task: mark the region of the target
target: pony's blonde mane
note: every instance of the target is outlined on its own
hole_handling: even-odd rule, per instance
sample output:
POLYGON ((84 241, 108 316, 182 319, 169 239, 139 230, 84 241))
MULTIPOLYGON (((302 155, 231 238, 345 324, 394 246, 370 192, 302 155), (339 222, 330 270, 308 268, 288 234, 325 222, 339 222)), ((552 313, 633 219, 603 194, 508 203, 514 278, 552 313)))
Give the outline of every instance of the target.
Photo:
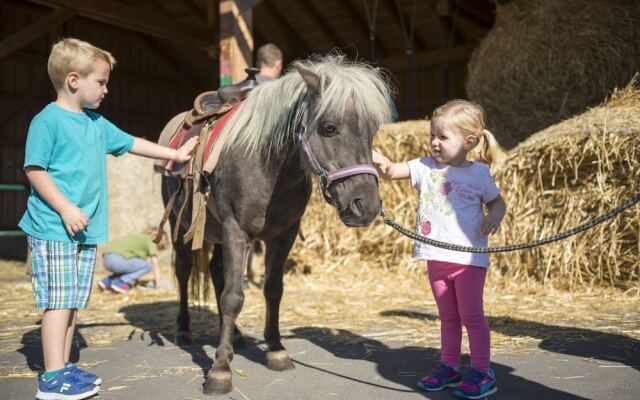
MULTIPOLYGON (((301 117, 308 98, 307 86, 294 66, 290 67, 282 78, 262 84, 255 88, 225 126, 223 134, 226 138, 223 150, 243 150, 248 154, 258 151, 267 158, 280 153, 294 135, 296 126, 301 117)), ((362 63, 347 61, 343 54, 332 54, 324 57, 314 57, 297 63, 317 74, 321 80, 321 89, 318 116, 327 111, 336 111, 343 115, 350 101, 354 106, 361 130, 368 129, 376 130, 380 125, 389 121, 391 114, 390 105, 392 93, 387 81, 379 70, 362 63)))

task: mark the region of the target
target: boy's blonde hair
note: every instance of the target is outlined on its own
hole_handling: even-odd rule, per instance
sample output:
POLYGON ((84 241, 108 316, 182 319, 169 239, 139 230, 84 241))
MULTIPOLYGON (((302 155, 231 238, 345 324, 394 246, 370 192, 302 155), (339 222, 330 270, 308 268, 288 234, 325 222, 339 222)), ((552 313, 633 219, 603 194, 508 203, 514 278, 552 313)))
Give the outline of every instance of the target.
POLYGON ((98 60, 104 60, 112 70, 116 62, 115 58, 108 52, 78 39, 72 38, 67 38, 61 40, 54 44, 50 53, 47 66, 48 73, 54 87, 57 90, 64 88, 65 82, 69 73, 73 72, 77 72, 81 77, 85 77, 94 71, 95 65, 98 60))
POLYGON ((500 146, 491 132, 485 128, 485 114, 483 109, 479 104, 469 101, 460 99, 456 99, 448 102, 434 110, 432 117, 432 121, 441 118, 445 118, 448 123, 455 128, 455 130, 465 138, 473 135, 477 140, 477 145, 469 153, 468 157, 490 164, 498 160, 502 152, 500 146))

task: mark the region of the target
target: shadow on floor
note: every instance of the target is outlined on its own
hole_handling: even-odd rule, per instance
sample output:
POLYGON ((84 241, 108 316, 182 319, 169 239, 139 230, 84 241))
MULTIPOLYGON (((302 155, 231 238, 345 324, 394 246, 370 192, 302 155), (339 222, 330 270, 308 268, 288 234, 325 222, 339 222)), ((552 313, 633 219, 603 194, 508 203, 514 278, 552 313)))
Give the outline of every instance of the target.
MULTIPOLYGON (((141 335, 148 334, 152 340, 150 345, 165 346, 165 340, 175 344, 175 331, 179 305, 177 301, 163 301, 154 303, 140 304, 132 304, 124 307, 119 310, 125 317, 130 324, 140 330, 132 332, 132 335, 141 335)), ((194 345, 178 345, 181 349, 191 355, 193 363, 201 367, 204 378, 213 364, 213 360, 203 347, 207 345, 217 347, 219 339, 219 319, 217 314, 208 309, 197 307, 189 308, 194 345)), ((245 336, 234 342, 234 349, 239 354, 252 353, 248 358, 255 359, 263 352, 257 347, 257 340, 249 336, 245 336)), ((262 358, 264 364, 264 354, 262 358)))
MULTIPOLYGON (((41 334, 40 327, 27 332, 22 336, 21 341, 22 347, 17 350, 19 353, 23 354, 27 362, 29 368, 33 371, 39 372, 44 370, 44 359, 42 351, 41 334)), ((79 362, 81 350, 89 347, 81 332, 84 328, 105 327, 124 325, 128 325, 124 323, 109 323, 107 324, 99 323, 93 324, 78 324, 74 333, 73 343, 70 355, 70 361, 75 363, 79 362)), ((40 325, 42 321, 37 321, 35 325, 40 325)))
MULTIPOLYGON (((580 328, 551 325, 508 317, 499 317, 487 316, 488 321, 491 331, 514 337, 521 336, 528 336, 541 340, 538 347, 551 352, 624 364, 640 371, 640 341, 627 336, 580 328)), ((438 319, 437 315, 428 313, 405 310, 389 310, 381 313, 382 316, 400 316, 414 319, 434 321, 438 319)))
MULTIPOLYGON (((324 349, 339 359, 363 360, 374 364, 379 375, 395 385, 388 385, 384 381, 364 380, 352 374, 336 372, 318 365, 293 360, 300 366, 363 384, 387 389, 392 397, 394 392, 415 392, 416 381, 436 365, 439 355, 437 349, 412 346, 392 348, 382 342, 347 331, 314 327, 300 327, 293 330, 288 337, 306 340, 324 349)), ((539 347, 551 352, 620 363, 637 369, 640 364, 639 341, 628 337, 585 329, 550 325, 507 317, 489 317, 489 324, 493 331, 512 336, 525 335, 541 339, 539 347)), ((138 335, 147 335, 152 339, 148 346, 165 346, 166 341, 173 342, 178 305, 177 301, 164 301, 153 303, 127 305, 119 310, 133 327, 129 335, 129 340, 138 335)), ((499 378, 499 391, 492 399, 539 399, 578 400, 583 398, 515 375, 512 367, 493 362, 492 366, 499 378)), ((218 315, 207 309, 190 308, 194 341, 193 345, 179 347, 191 355, 193 363, 201 367, 204 377, 213 364, 213 359, 207 353, 204 347, 209 345, 215 348, 218 343, 218 315)), ((21 342, 23 346, 18 351, 26 357, 29 366, 34 372, 42 369, 43 363, 39 329, 34 329, 23 335, 21 342)), ((265 366, 265 352, 258 346, 263 343, 261 338, 245 337, 245 347, 236 347, 236 353, 265 366)), ((81 333, 83 329, 103 326, 128 325, 123 323, 109 324, 78 324, 71 359, 75 362, 87 344, 81 333)), ((437 315, 407 310, 389 310, 380 314, 384 316, 397 316, 425 320, 436 320, 437 315)), ((422 393, 426 398, 439 400, 452 397, 450 392, 422 393)), ((463 358, 463 363, 468 364, 468 359, 463 358)))
MULTIPOLYGON (((437 365, 439 355, 437 349, 411 346, 407 346, 399 348, 390 348, 384 343, 355 334, 349 331, 323 328, 306 327, 294 329, 294 337, 306 339, 328 351, 338 358, 365 360, 375 364, 380 377, 407 388, 401 389, 372 381, 365 381, 351 377, 345 374, 339 374, 321 367, 293 360, 296 364, 355 381, 361 384, 371 385, 389 390, 391 399, 394 392, 414 392, 419 391, 416 387, 416 381, 437 365)), ((548 387, 513 374, 513 368, 492 361, 492 366, 498 378, 499 391, 490 399, 543 399, 566 400, 582 400, 586 398, 548 387)), ((421 392, 425 398, 437 400, 454 398, 450 390, 438 392, 421 392)), ((468 358, 463 357, 463 364, 469 364, 468 358)))

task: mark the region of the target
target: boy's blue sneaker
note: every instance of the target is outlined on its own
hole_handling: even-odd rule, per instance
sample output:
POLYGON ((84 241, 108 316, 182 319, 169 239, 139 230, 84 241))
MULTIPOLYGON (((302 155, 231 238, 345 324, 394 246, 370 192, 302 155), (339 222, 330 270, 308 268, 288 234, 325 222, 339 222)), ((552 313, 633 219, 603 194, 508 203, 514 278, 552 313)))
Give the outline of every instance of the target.
POLYGON ((86 382, 91 383, 97 386, 102 384, 102 379, 96 375, 82 369, 71 362, 67 362, 65 365, 66 370, 77 376, 82 382, 86 382))
POLYGON ((112 282, 112 281, 111 277, 106 277, 104 278, 98 282, 98 286, 103 290, 109 290, 111 286, 112 282))
POLYGON ((474 368, 471 368, 465 377, 462 384, 455 390, 454 395, 459 398, 466 399, 472 399, 472 400, 484 398, 497 392, 496 380, 494 372, 490 369, 486 374, 474 368))
POLYGON ((99 387, 90 383, 83 382, 75 375, 67 371, 58 374, 49 380, 44 380, 43 374, 38 375, 38 390, 36 395, 36 399, 41 400, 79 400, 86 399, 94 395, 99 391, 99 387))
POLYGON ((417 384, 421 389, 429 391, 438 391, 443 389, 446 387, 455 387, 461 384, 462 380, 462 375, 455 369, 441 362, 437 367, 430 372, 429 375, 419 380, 417 384))

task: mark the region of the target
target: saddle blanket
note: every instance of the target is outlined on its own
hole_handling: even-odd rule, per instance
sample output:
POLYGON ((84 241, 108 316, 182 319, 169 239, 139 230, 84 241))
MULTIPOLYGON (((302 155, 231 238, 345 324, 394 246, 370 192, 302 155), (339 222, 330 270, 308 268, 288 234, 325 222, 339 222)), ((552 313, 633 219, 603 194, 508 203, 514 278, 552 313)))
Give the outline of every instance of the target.
MULTIPOLYGON (((218 141, 221 132, 226 124, 238 108, 240 104, 240 102, 232 107, 223 115, 216 119, 211 119, 193 126, 183 122, 167 143, 163 143, 162 137, 159 143, 167 146, 173 149, 178 149, 187 141, 194 136, 207 139, 197 145, 204 146, 204 148, 194 152, 194 157, 202 153, 202 159, 194 160, 197 165, 204 167, 213 153, 214 145, 219 144, 220 147, 223 143, 218 141), (208 131, 202 132, 205 128, 208 131)), ((169 160, 165 160, 161 163, 163 171, 171 175, 178 175, 183 176, 192 172, 191 169, 193 163, 189 162, 185 163, 179 163, 169 160)), ((215 165, 210 168, 212 170, 215 165)))

